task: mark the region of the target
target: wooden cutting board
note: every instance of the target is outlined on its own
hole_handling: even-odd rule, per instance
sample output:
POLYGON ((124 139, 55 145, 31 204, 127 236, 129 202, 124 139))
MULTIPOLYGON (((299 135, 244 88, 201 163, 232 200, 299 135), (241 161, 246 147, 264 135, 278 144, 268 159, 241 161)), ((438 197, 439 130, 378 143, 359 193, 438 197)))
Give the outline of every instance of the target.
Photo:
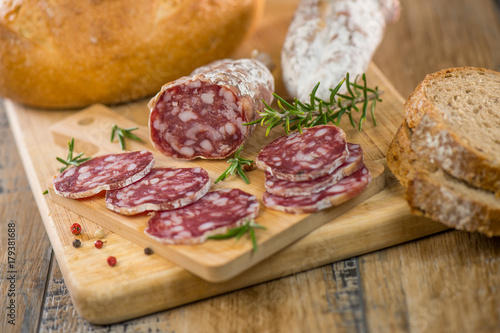
MULTIPOLYGON (((384 168, 382 164, 367 160, 365 162, 371 173, 372 181, 363 193, 339 206, 312 214, 289 214, 266 208, 261 201, 259 215, 254 221, 267 229, 256 231, 258 239, 258 250, 254 252, 251 241, 237 241, 233 239, 221 241, 210 240, 198 245, 172 245, 162 244, 146 235, 144 231, 150 216, 145 214, 130 216, 121 215, 106 208, 103 194, 84 199, 76 200, 66 198, 56 195, 48 182, 51 200, 86 218, 87 218, 135 243, 151 248, 158 254, 210 282, 221 282, 232 278, 263 260, 327 222, 341 215, 382 190, 385 185, 384 168)), ((138 125, 128 119, 101 105, 96 105, 57 122, 50 129, 56 142, 63 147, 74 137, 76 153, 90 151, 95 152, 94 156, 110 153, 120 153, 121 149, 117 141, 111 143, 110 138, 111 129, 115 124, 121 128, 139 128, 134 132, 142 141, 126 140, 127 150, 135 151, 144 149, 155 153, 155 167, 168 167, 185 168, 200 167, 207 170, 213 182, 228 166, 225 160, 201 160, 185 161, 166 157, 155 150, 148 139, 149 131, 147 127, 138 125)), ((246 184, 241 178, 235 176, 213 185, 211 190, 226 188, 238 188, 257 197, 259 202, 264 192, 264 171, 256 169, 248 173, 250 184, 246 184)), ((277 128, 269 136, 265 135, 265 127, 258 127, 246 143, 242 155, 254 160, 261 148, 271 140, 285 134, 283 129, 277 128)))
MULTIPOLYGON (((328 263, 408 241, 444 230, 442 225, 412 216, 403 197, 403 189, 387 170, 384 174, 385 186, 382 191, 354 208, 318 228, 299 240, 226 282, 210 283, 156 254, 144 255, 144 243, 134 243, 107 229, 104 247, 98 251, 93 245, 96 238, 94 234, 99 225, 59 205, 43 194, 59 166, 55 156, 66 156, 65 136, 58 136, 52 140, 51 129, 78 114, 81 110, 56 111, 31 109, 6 101, 5 106, 18 148, 48 235, 75 307, 80 315, 91 322, 102 324, 116 322, 162 310, 266 281, 328 263), (73 222, 81 223, 84 232, 75 238, 82 240, 82 247, 76 249, 71 245, 75 237, 68 230, 73 222), (106 259, 110 254, 117 258, 118 264, 114 267, 107 266, 106 259)), ((383 160, 389 144, 403 118, 402 107, 404 100, 373 63, 367 72, 368 84, 384 91, 383 102, 377 106, 377 127, 367 122, 362 133, 344 124, 349 141, 359 143, 365 148, 365 158, 370 161, 383 160)), ((296 1, 268 0, 263 20, 252 38, 246 41, 234 56, 245 57, 255 48, 268 51, 279 66, 274 73, 277 79, 277 94, 285 94, 280 78, 279 61, 280 48, 295 6, 296 1)), ((113 112, 140 126, 147 126, 147 99, 138 102, 113 107, 113 112)), ((250 245, 247 239, 212 242, 213 246, 240 248, 248 252, 250 245)), ((98 153, 101 148, 83 139, 75 149, 90 155, 98 153)), ((264 246, 270 235, 259 231, 260 250, 256 253, 264 253, 275 245, 269 243, 269 249, 264 246)), ((99 142, 109 140, 109 128, 101 130, 108 135, 99 142)), ((256 172, 250 178, 254 181, 260 176, 256 172)), ((269 227, 273 221, 261 222, 269 227)), ((310 219, 321 218, 321 212, 310 219)))

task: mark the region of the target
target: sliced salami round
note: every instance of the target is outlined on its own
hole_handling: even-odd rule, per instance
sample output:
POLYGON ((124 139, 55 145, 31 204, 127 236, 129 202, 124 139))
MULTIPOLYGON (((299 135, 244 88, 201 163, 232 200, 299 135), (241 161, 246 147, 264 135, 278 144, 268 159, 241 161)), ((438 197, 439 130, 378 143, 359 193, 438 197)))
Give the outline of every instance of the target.
POLYGON ((248 59, 233 60, 226 59, 220 60, 198 69, 190 75, 164 85, 161 90, 148 104, 151 111, 149 119, 150 137, 153 146, 166 156, 182 159, 204 158, 209 159, 222 159, 234 153, 247 139, 254 127, 242 125, 258 118, 258 111, 264 110, 263 100, 270 104, 273 98, 274 80, 272 73, 260 61, 248 59))
POLYGON ((276 178, 295 182, 312 180, 326 175, 331 173, 346 161, 349 153, 347 148, 346 135, 344 131, 338 127, 331 125, 322 125, 314 127, 303 129, 302 132, 295 132, 287 136, 280 137, 273 141, 261 150, 256 159, 256 166, 266 171, 276 178))
POLYGON ((345 177, 350 175, 361 168, 363 165, 363 152, 360 145, 351 143, 347 143, 349 152, 349 156, 343 164, 330 174, 310 181, 296 182, 278 179, 267 173, 266 174, 265 189, 271 194, 283 197, 311 195, 322 191, 338 182, 345 177))
POLYGON ((150 173, 140 180, 123 188, 106 192, 106 207, 116 212, 126 215, 132 215, 147 211, 171 210, 191 204, 205 195, 210 188, 211 184, 207 171, 199 167, 195 168, 153 168, 150 173))
POLYGON ((342 204, 358 195, 365 190, 371 181, 371 176, 367 167, 363 167, 349 176, 344 178, 336 184, 318 193, 307 196, 283 197, 273 195, 267 192, 263 193, 263 202, 266 207, 276 210, 292 214, 307 213, 311 213, 342 204))
POLYGON ((208 236, 212 235, 225 233, 229 229, 239 226, 254 219, 257 215, 259 210, 259 204, 256 197, 238 189, 222 189, 209 192, 202 198, 190 205, 175 210, 155 212, 148 223, 145 233, 154 239, 162 243, 169 244, 196 244, 204 242, 208 236))
POLYGON ((89 197, 98 193, 104 190, 112 190, 124 187, 142 178, 150 172, 154 165, 155 160, 153 154, 147 150, 138 151, 116 154, 111 154, 95 157, 75 167, 70 168, 59 174, 53 181, 54 190, 59 195, 75 199, 89 197))

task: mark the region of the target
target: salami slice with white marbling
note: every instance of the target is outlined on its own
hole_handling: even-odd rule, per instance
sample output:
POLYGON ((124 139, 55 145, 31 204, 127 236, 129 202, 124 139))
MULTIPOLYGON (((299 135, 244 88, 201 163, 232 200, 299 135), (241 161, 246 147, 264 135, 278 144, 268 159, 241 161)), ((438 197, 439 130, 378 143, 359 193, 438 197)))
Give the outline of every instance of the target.
POLYGON ((53 181, 53 186, 56 193, 62 196, 75 199, 89 197, 98 193, 104 190, 112 190, 124 187, 142 178, 148 174, 153 167, 155 162, 153 154, 146 150, 115 154, 109 154, 95 157, 83 163, 76 167, 72 167, 59 174, 53 181))
POLYGON ((151 111, 149 119, 150 138, 154 147, 166 156, 188 160, 197 158, 214 159, 222 159, 234 153, 245 141, 249 136, 254 126, 246 126, 242 124, 258 119, 258 112, 263 110, 264 106, 262 100, 271 103, 273 98, 274 84, 274 79, 272 74, 265 65, 256 60, 246 59, 234 60, 227 59, 217 61, 197 69, 189 76, 180 78, 163 86, 161 90, 148 104, 151 111))
POLYGON ((310 128, 303 129, 302 133, 298 132, 294 132, 287 136, 283 136, 273 141, 261 150, 256 159, 256 166, 261 169, 266 171, 274 177, 279 179, 298 182, 312 180, 330 174, 347 160, 348 152, 345 132, 337 126, 329 125, 321 125, 310 128))
POLYGON ((330 174, 310 181, 297 182, 293 182, 285 180, 281 180, 274 177, 267 173, 266 174, 265 189, 271 194, 284 197, 311 195, 319 192, 335 184, 345 177, 350 175, 361 168, 363 165, 363 152, 360 145, 351 143, 347 143, 349 152, 349 156, 343 164, 330 174))
MULTIPOLYGON (((352 79, 366 71, 374 53, 383 38, 386 26, 390 23, 397 21, 400 10, 399 0, 301 0, 295 12, 282 48, 281 59, 283 81, 288 92, 292 97, 296 97, 303 102, 309 102, 309 95, 316 84, 321 83, 317 92, 316 96, 329 101, 330 92, 345 76, 348 71, 352 79)), ((340 92, 345 93, 345 86, 340 92)))
POLYGON ((306 213, 311 213, 339 205, 355 197, 364 191, 371 181, 371 176, 369 171, 365 166, 349 176, 344 178, 334 185, 318 193, 307 196, 283 197, 273 195, 267 192, 263 193, 263 203, 268 208, 293 214, 306 213))
POLYGON ((204 242, 208 236, 225 233, 227 230, 241 225, 256 218, 259 210, 259 204, 256 197, 238 189, 223 189, 209 192, 202 198, 190 205, 175 210, 154 212, 145 230, 146 234, 159 242, 167 244, 196 244, 204 242))
POLYGON ((147 211, 172 210, 191 204, 205 195, 210 188, 211 184, 207 171, 199 167, 194 168, 153 168, 150 173, 140 180, 123 188, 106 192, 106 207, 116 212, 126 215, 132 215, 147 211))

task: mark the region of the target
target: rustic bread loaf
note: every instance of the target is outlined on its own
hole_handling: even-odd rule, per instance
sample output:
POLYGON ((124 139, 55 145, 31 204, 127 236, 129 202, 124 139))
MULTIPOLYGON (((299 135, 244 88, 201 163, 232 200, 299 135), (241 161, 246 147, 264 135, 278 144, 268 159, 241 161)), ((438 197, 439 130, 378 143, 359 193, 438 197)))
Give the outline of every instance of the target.
POLYGON ((63 0, 56 3, 37 0, 0 2, 0 95, 31 106, 53 108, 79 107, 98 102, 108 104, 129 101, 154 94, 166 83, 189 73, 196 68, 214 60, 229 56, 253 27, 262 12, 264 0, 125 0, 119 1, 63 0))
POLYGON ((427 76, 416 88, 405 105, 406 118, 394 137, 387 154, 387 163, 393 173, 407 189, 406 198, 413 212, 421 214, 458 229, 481 232, 490 236, 500 234, 500 73, 479 68, 463 67, 443 70, 427 76))

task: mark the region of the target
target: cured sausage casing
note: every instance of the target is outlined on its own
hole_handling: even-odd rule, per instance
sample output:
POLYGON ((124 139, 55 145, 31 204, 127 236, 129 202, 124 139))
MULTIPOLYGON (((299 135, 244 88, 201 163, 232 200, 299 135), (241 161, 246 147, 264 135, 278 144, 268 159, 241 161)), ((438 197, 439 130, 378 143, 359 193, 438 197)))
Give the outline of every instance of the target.
POLYGON ((281 60, 283 81, 287 90, 291 97, 295 97, 302 101, 309 101, 309 95, 316 84, 321 82, 316 96, 329 101, 330 89, 335 87, 345 76, 348 71, 353 79, 367 70, 370 61, 376 49, 382 40, 386 26, 390 23, 398 21, 400 9, 399 0, 302 0, 298 6, 290 26, 282 49, 281 60))

